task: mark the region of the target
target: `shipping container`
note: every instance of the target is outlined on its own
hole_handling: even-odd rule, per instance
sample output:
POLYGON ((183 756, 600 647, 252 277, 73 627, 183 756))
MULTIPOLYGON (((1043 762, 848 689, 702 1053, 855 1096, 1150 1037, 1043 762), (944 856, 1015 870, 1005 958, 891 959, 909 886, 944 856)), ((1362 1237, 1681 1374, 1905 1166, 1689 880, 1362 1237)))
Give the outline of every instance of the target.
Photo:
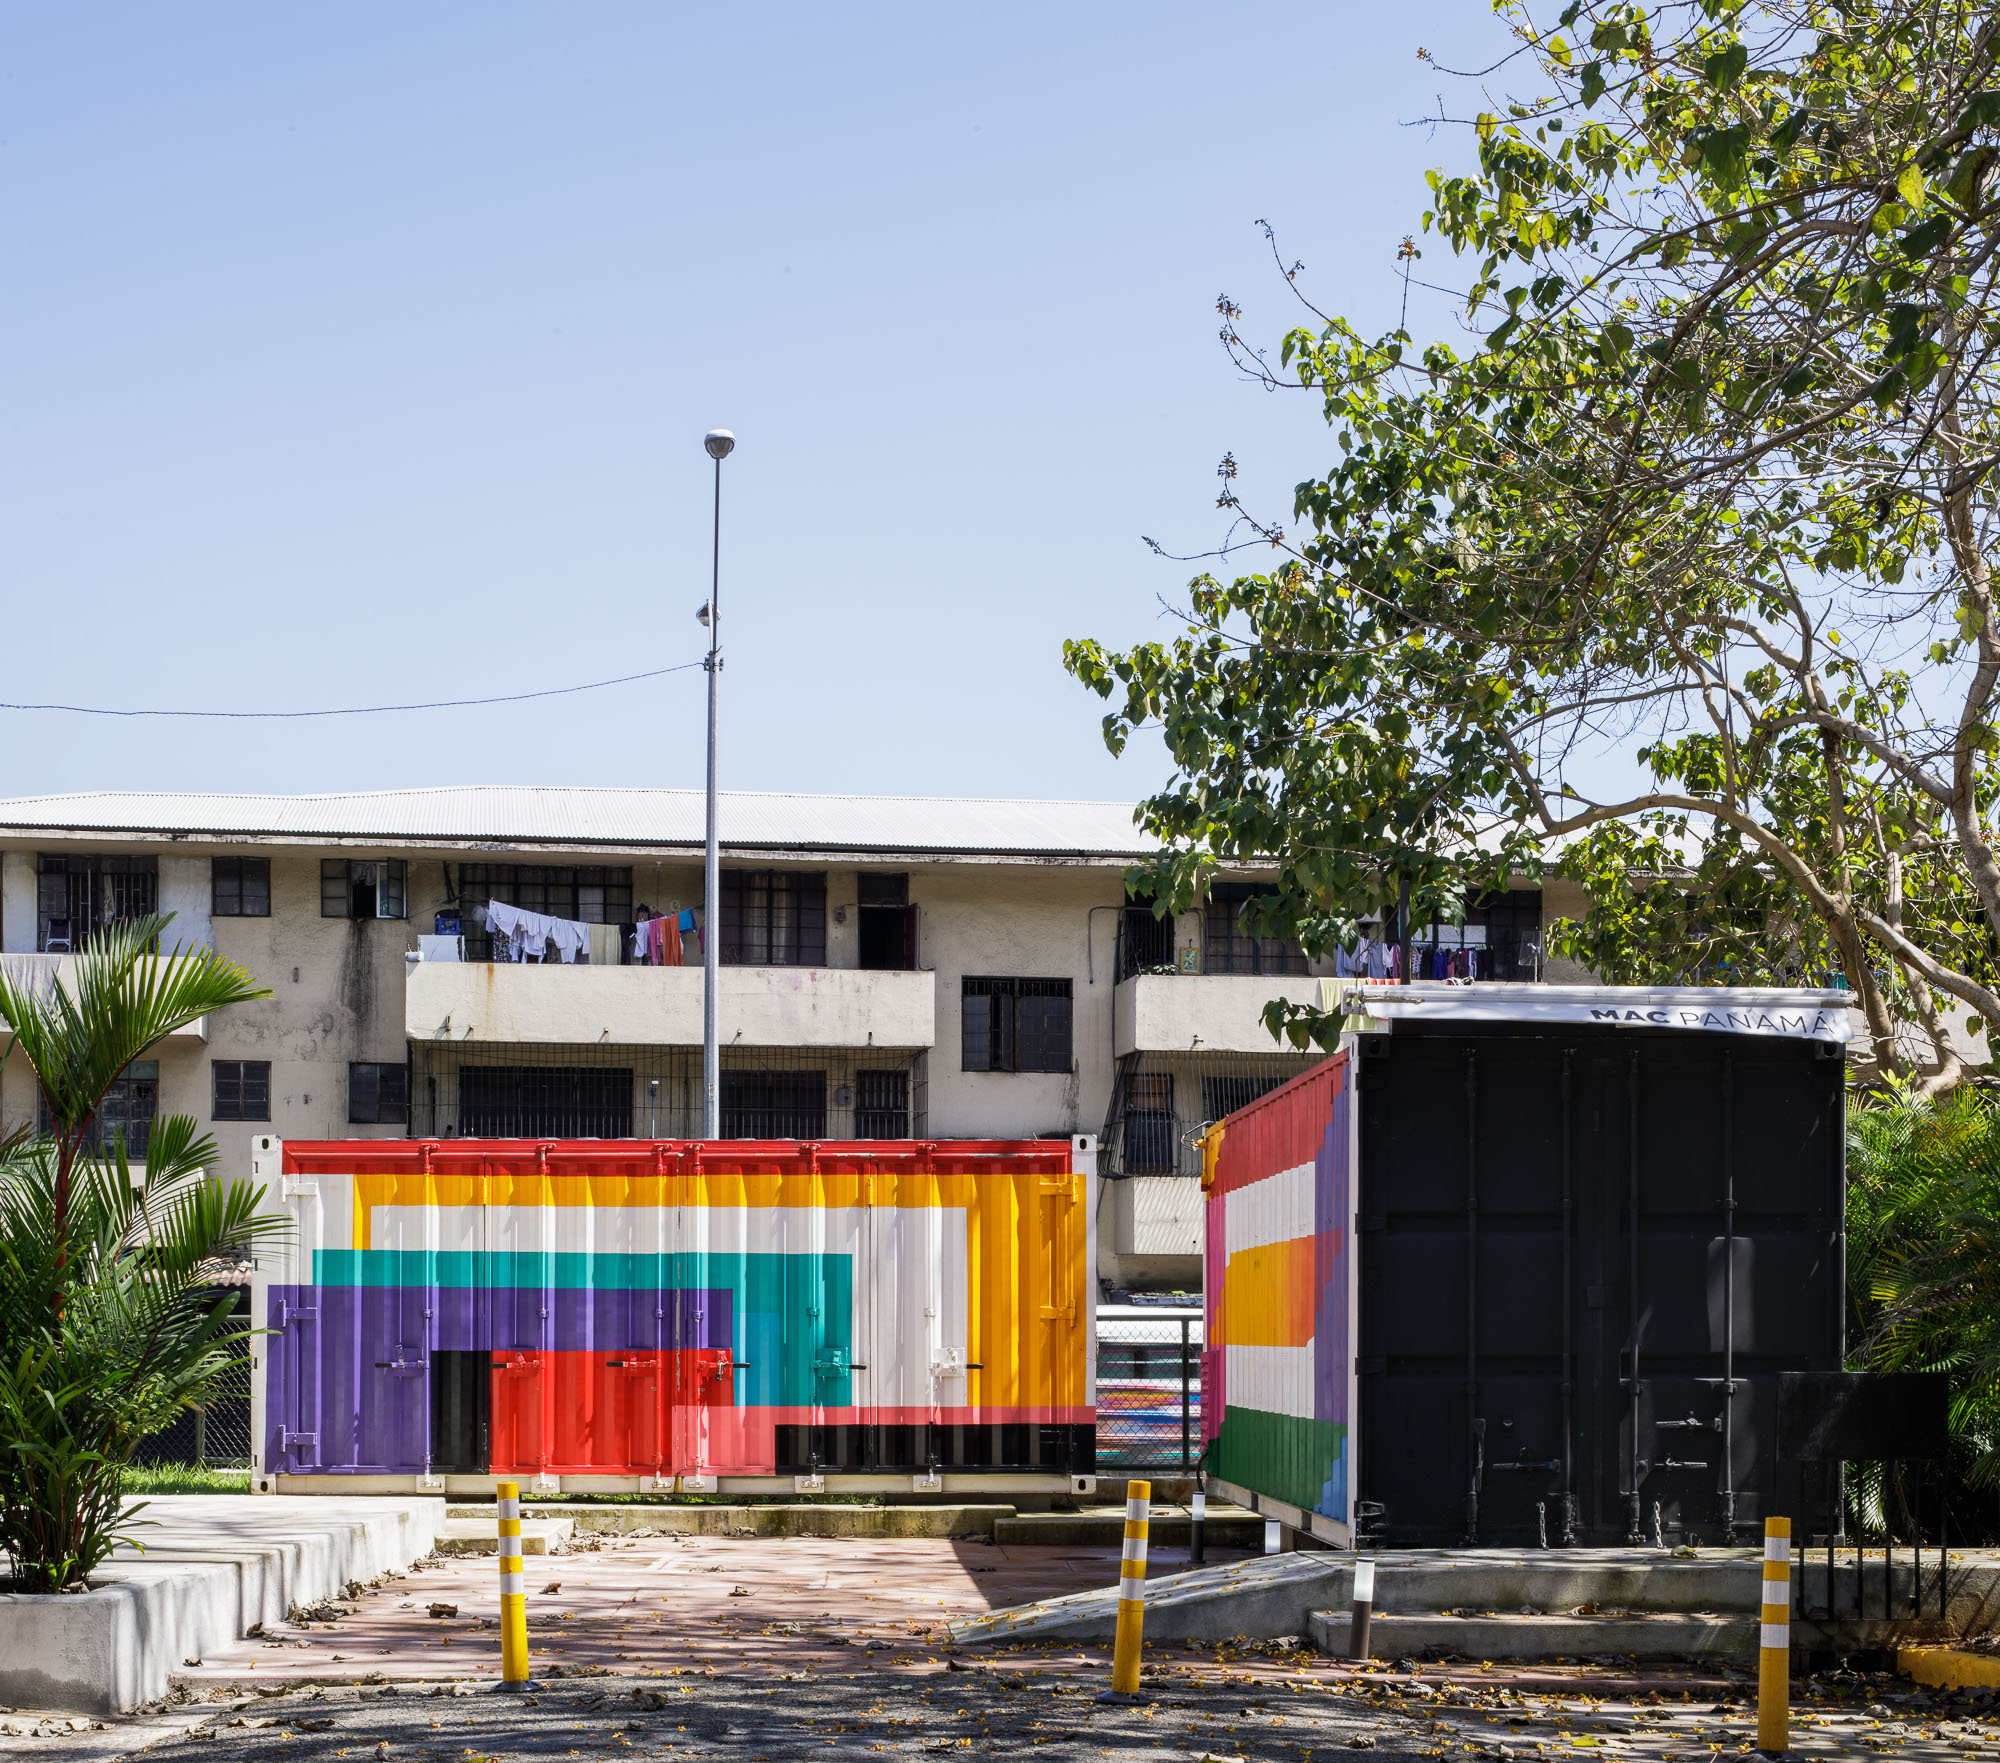
POLYGON ((259 1254, 253 1307, 269 1333, 257 1343, 257 1486, 275 1491, 441 1488, 471 1492, 512 1476, 538 1491, 955 1490, 989 1482, 1088 1492, 1095 1463, 1090 1141, 797 1143, 447 1140, 288 1141, 255 1139, 252 1175, 294 1228, 259 1254))
POLYGON ((1416 985, 1352 988, 1341 1052, 1211 1129, 1205 1140, 1207 1341, 1202 1364, 1204 1465, 1212 1487, 1334 1542, 1399 1546, 1717 1544, 1753 1537, 1776 1498, 1778 1374, 1839 1369, 1843 1354, 1844 1097, 1851 1002, 1839 992, 1416 985))

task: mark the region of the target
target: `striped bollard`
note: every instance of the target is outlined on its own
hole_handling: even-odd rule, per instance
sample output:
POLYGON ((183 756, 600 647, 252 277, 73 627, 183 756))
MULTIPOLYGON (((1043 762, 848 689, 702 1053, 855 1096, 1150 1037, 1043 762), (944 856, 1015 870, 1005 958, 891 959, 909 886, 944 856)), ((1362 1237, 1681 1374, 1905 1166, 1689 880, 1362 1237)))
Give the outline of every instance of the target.
POLYGON ((1206 1500, 1205 1491, 1197 1487, 1192 1496, 1188 1561, 1190 1565, 1201 1565, 1204 1561, 1204 1540, 1206 1500))
POLYGON ((519 1482, 504 1479, 496 1484, 497 1499, 503 1687, 525 1686, 531 1681, 525 1605, 525 1579, 522 1555, 519 1482))
POLYGON ((1766 1518, 1759 1659, 1758 1749, 1773 1756, 1783 1754, 1788 1747, 1790 1565, 1791 1520, 1785 1517, 1766 1518))
POLYGON ((1350 1632, 1347 1658, 1354 1661, 1364 1661, 1370 1658, 1370 1632, 1376 1562, 1371 1558, 1357 1557, 1353 1571, 1350 1632))
POLYGON ((1139 1686, 1144 1606, 1143 1602, 1149 1531, 1150 1481, 1129 1481, 1116 1622, 1112 1692, 1122 1695, 1136 1694, 1139 1686))

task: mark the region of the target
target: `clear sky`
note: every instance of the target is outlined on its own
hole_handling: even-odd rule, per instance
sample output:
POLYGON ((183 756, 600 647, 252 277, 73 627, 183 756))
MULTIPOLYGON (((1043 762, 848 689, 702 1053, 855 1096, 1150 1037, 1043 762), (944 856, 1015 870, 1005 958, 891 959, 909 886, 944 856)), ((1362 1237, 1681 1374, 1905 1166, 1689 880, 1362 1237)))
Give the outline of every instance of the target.
MULTIPOLYGON (((0 539, 8 700, 225 709, 309 708, 536 691, 696 659, 710 558, 708 427, 738 432, 724 481, 724 787, 886 793, 1137 797, 1161 775, 1157 751, 1112 761, 1096 734, 1102 707, 1061 671, 1065 636, 1144 637, 1190 571, 1152 557, 1140 535, 1192 552, 1217 539, 1215 461, 1232 449, 1247 502, 1278 517, 1328 446, 1313 403, 1241 383, 1216 345, 1218 292, 1246 306, 1245 333, 1275 342, 1296 315, 1255 222, 1271 219, 1320 301, 1374 325, 1395 315, 1395 246, 1424 208, 1423 168, 1465 152, 1459 137, 1403 126, 1433 108, 1441 81, 1415 54, 1485 60, 1505 42, 1483 5, 884 5, 454 4, 12 6, 0 51, 0 539)), ((698 786, 703 776, 701 672, 511 708, 288 723, 120 721, 0 710, 0 794, 95 788, 307 791, 474 782, 698 786)))

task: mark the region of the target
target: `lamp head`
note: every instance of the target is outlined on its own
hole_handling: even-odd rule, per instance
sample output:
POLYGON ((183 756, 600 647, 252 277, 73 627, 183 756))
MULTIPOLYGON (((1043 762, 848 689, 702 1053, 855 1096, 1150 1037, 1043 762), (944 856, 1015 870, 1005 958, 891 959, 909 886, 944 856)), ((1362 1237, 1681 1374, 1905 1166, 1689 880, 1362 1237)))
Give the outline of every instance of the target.
POLYGON ((699 623, 705 627, 709 626, 711 621, 711 612, 709 603, 705 601, 697 611, 696 616, 699 623))
POLYGON ((703 445, 709 456, 719 462, 733 450, 736 442, 733 432, 726 429, 714 429, 705 434, 703 445))

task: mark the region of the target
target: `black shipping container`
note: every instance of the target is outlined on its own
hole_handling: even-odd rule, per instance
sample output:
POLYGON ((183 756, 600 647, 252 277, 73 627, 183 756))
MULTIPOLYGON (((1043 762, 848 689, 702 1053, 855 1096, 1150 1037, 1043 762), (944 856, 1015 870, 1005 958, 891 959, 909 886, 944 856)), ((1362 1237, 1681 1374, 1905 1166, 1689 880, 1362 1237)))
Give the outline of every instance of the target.
MULTIPOLYGON (((1357 1513, 1362 1534, 1390 1547, 1748 1541, 1775 1505, 1778 1374, 1840 1369, 1843 1354, 1844 1036, 1676 1028, 1677 1009, 1633 1009, 1690 994, 1626 994, 1621 1009, 1571 1010, 1576 1019, 1466 1019, 1505 1013, 1497 989, 1471 986, 1458 1006, 1429 987, 1374 994, 1369 1031, 1357 1036, 1357 1513)), ((1824 994, 1786 994, 1796 1008, 1844 1024, 1845 1004, 1824 994)), ((1549 999, 1557 988, 1504 988, 1549 999)))

